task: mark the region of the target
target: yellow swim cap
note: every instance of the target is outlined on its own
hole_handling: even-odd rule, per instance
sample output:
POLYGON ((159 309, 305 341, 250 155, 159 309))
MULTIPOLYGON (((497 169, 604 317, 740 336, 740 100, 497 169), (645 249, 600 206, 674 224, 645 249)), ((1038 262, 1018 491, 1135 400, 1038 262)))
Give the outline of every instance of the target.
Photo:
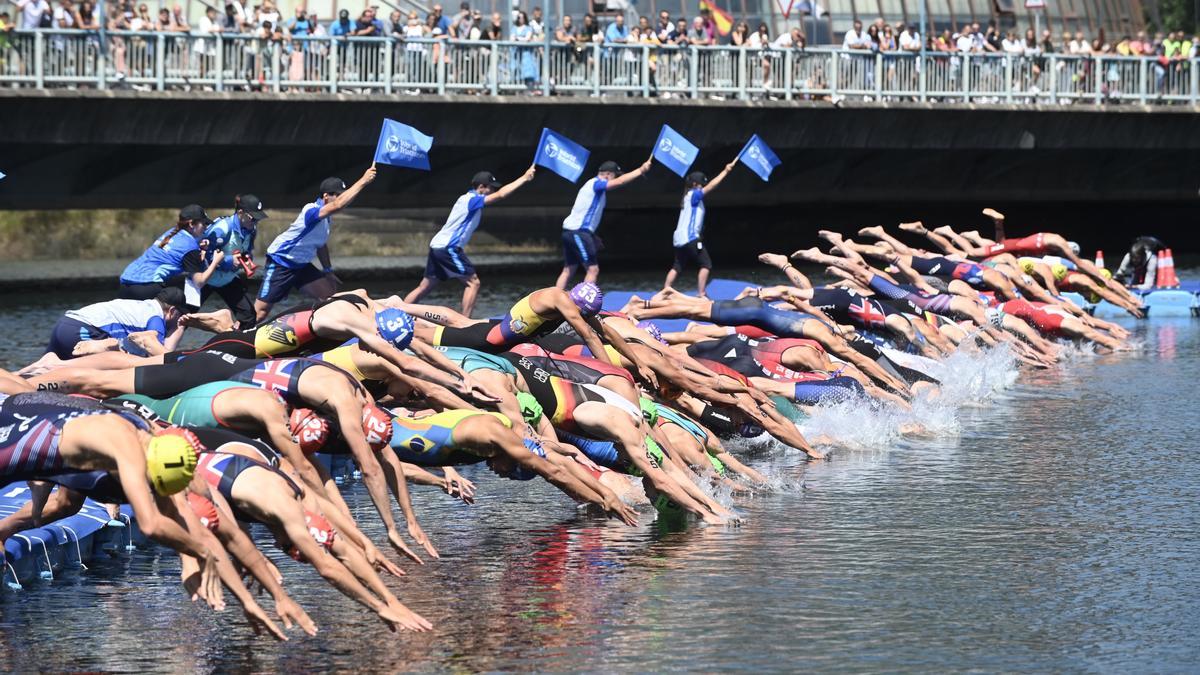
POLYGON ((1113 273, 1106 268, 1100 268, 1100 274, 1106 279, 1113 279, 1113 273))
POLYGON ((1019 261, 1022 270, 1027 274, 1033 274, 1035 267, 1035 260, 1028 258, 1020 258, 1019 261))
POLYGON ((1054 277, 1057 281, 1061 281, 1068 275, 1068 270, 1065 265, 1061 264, 1054 264, 1051 269, 1054 277))
POLYGON ((168 496, 179 492, 185 488, 192 479, 197 462, 197 451, 203 447, 192 432, 177 428, 172 428, 151 439, 146 455, 147 475, 156 493, 163 496, 168 496))

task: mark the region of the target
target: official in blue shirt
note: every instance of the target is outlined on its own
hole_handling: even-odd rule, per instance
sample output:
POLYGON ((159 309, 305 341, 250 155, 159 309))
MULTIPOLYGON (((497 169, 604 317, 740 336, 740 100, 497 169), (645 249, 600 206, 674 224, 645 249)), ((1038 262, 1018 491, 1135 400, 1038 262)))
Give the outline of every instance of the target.
POLYGON ((223 299, 240 327, 248 327, 254 325, 256 317, 252 297, 240 272, 244 271, 247 278, 253 274, 252 257, 258 222, 267 218, 262 201, 254 194, 246 193, 235 197, 235 210, 233 214, 215 220, 205 231, 201 243, 207 242, 207 259, 219 250, 224 252, 224 257, 202 290, 202 298, 206 300, 214 291, 223 299))
POLYGON ((620 187, 644 175, 651 167, 651 158, 631 173, 622 175, 621 167, 614 161, 605 161, 599 166, 597 176, 585 182, 578 192, 572 210, 563 222, 562 238, 564 257, 564 265, 556 283, 557 287, 565 290, 576 268, 585 267, 585 282, 596 283, 599 272, 597 252, 603 245, 596 233, 606 205, 606 192, 620 187))
POLYGON ((120 299, 97 303, 66 312, 53 328, 46 352, 62 360, 72 359, 76 356, 105 350, 88 348, 75 355, 78 343, 114 339, 122 350, 142 356, 149 354, 146 350, 126 338, 138 333, 151 332, 161 349, 154 350, 156 354, 165 352, 169 334, 176 343, 181 334, 175 331, 177 320, 186 307, 183 291, 172 286, 161 290, 154 299, 144 300, 120 299))
POLYGON ((293 287, 314 299, 323 299, 336 292, 339 281, 334 273, 328 245, 331 228, 331 216, 349 206, 361 191, 376 178, 376 168, 373 162, 360 179, 348 188, 340 178, 332 177, 325 179, 320 186, 320 197, 315 201, 305 205, 291 225, 276 237, 267 250, 267 262, 255 306, 256 317, 259 322, 265 318, 273 305, 286 297, 293 287), (311 264, 317 258, 322 265, 319 270, 311 264))
POLYGON ((165 232, 140 256, 128 265, 120 276, 120 298, 141 300, 154 298, 164 287, 173 286, 182 287, 184 280, 189 279, 198 287, 203 287, 225 255, 220 252, 214 253, 211 262, 206 265, 201 256, 199 239, 205 229, 212 221, 198 204, 190 204, 180 211, 177 224, 165 232))
POLYGON ((705 212, 704 198, 723 181, 736 165, 737 159, 731 162, 714 178, 710 181, 703 172, 694 171, 685 178, 685 191, 681 203, 681 209, 673 236, 673 244, 675 252, 674 263, 665 280, 664 287, 671 288, 678 275, 687 265, 692 264, 699 268, 697 286, 699 297, 706 297, 706 285, 711 272, 712 262, 702 240, 705 212))
POLYGON ((481 283, 463 249, 480 223, 483 208, 504 198, 534 178, 536 166, 530 166, 524 174, 513 182, 503 186, 491 172, 481 170, 472 178, 470 190, 458 198, 441 230, 432 238, 423 279, 418 286, 404 298, 407 303, 416 303, 440 281, 452 278, 461 279, 465 285, 462 301, 462 314, 470 317, 481 283))

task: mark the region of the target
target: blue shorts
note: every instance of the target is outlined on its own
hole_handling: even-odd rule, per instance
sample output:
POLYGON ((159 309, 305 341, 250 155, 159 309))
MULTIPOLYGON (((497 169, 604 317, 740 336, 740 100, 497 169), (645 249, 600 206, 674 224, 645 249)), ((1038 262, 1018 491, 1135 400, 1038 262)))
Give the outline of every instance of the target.
POLYGON ((284 299, 293 288, 299 288, 324 278, 325 274, 311 264, 296 268, 290 268, 278 263, 273 257, 267 256, 268 263, 263 275, 257 298, 262 301, 274 304, 284 299))
POLYGON ((95 327, 72 318, 62 316, 53 328, 51 337, 45 351, 54 353, 61 359, 65 360, 73 358, 73 349, 80 342, 108 338, 109 334, 95 327))
POLYGON ((448 247, 446 248, 430 248, 428 255, 424 277, 445 280, 456 278, 466 278, 475 275, 475 270, 470 260, 460 247, 448 247))
POLYGON ((562 239, 565 266, 570 267, 582 266, 587 267, 598 264, 596 238, 589 230, 563 230, 562 239))

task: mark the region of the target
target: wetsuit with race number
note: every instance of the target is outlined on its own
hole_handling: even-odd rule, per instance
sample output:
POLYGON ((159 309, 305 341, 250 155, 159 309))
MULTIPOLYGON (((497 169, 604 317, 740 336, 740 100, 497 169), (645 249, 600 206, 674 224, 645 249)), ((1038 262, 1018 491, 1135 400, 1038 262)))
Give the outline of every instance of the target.
POLYGON ((324 307, 339 302, 346 302, 359 307, 370 308, 369 303, 359 295, 345 294, 288 309, 260 325, 244 329, 229 331, 213 336, 202 346, 196 349, 173 352, 164 357, 164 362, 168 363, 193 353, 207 350, 218 351, 241 358, 251 359, 287 356, 303 356, 330 350, 344 343, 346 338, 325 338, 317 336, 312 326, 314 313, 324 307))
POLYGON ((947 279, 959 279, 974 287, 979 287, 983 285, 983 267, 975 263, 955 261, 941 256, 917 256, 913 255, 910 265, 914 271, 924 276, 932 276, 947 279))
POLYGON ((454 438, 455 429, 464 420, 482 415, 491 415, 504 424, 506 428, 511 428, 511 421, 499 413, 461 410, 448 410, 434 414, 415 418, 394 416, 392 422, 392 432, 389 444, 401 460, 424 466, 451 466, 477 463, 484 460, 485 456, 459 445, 454 438))
POLYGON ((989 257, 1005 253, 1016 255, 1028 255, 1039 256, 1048 252, 1044 239, 1046 233, 1038 233, 1021 238, 1009 238, 988 247, 984 257, 989 257))
POLYGON ((640 409, 616 393, 595 385, 582 384, 559 377, 536 364, 527 357, 511 352, 507 352, 501 355, 512 363, 524 380, 529 391, 543 408, 554 426, 569 431, 578 431, 572 414, 576 407, 587 402, 608 403, 631 415, 636 420, 642 420, 640 409))
POLYGON ((39 476, 79 472, 65 464, 59 449, 63 429, 69 420, 79 417, 103 414, 120 414, 92 399, 47 392, 25 392, 11 395, 0 394, 0 488, 16 481, 35 479, 39 476))
POLYGON ((516 344, 527 342, 539 336, 551 333, 563 323, 563 317, 544 317, 536 313, 531 307, 531 293, 517 301, 510 309, 503 318, 484 321, 460 328, 445 326, 436 326, 432 342, 436 346, 449 346, 464 347, 492 353, 504 351, 516 344))
POLYGON ((122 396, 118 399, 132 401, 144 406, 169 423, 181 426, 208 428, 217 428, 227 426, 216 414, 214 409, 217 398, 228 392, 242 390, 259 390, 255 385, 231 381, 217 381, 196 386, 173 396, 160 399, 138 394, 122 396))
POLYGON ((817 287, 813 289, 810 304, 824 312, 836 321, 866 328, 878 328, 886 325, 886 320, 889 316, 902 314, 901 310, 887 302, 865 296, 844 288, 817 287))
POLYGON ((581 355, 573 356, 552 353, 535 344, 522 344, 513 348, 512 352, 526 357, 533 363, 561 378, 583 384, 598 384, 603 377, 610 376, 619 377, 633 383, 633 377, 627 370, 593 358, 581 355))

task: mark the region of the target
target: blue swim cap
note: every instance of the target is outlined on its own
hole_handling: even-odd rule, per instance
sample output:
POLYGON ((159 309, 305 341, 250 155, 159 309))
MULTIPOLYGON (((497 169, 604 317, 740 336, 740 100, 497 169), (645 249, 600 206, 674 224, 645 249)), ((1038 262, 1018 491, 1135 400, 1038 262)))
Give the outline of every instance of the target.
MULTIPOLYGON (((539 475, 532 470, 518 463, 514 462, 514 468, 503 476, 512 480, 527 481, 535 478, 539 475)), ((544 458, 546 457, 546 452, 538 440, 527 436, 523 440, 525 447, 538 456, 544 458)))
POLYGON ((645 331, 651 335, 654 339, 663 344, 668 344, 664 338, 663 338, 661 330, 653 322, 646 320, 637 322, 636 327, 645 331))
POLYGON ((391 308, 387 308, 376 313, 375 318, 379 335, 400 350, 407 348, 413 338, 415 325, 411 316, 402 310, 391 308))
POLYGON ((581 282, 572 288, 569 295, 572 300, 584 315, 593 315, 597 313, 601 310, 603 301, 603 293, 599 287, 594 283, 590 282, 581 282))
POLYGON ((753 423, 746 422, 738 426, 737 433, 744 438, 753 438, 759 436, 766 431, 763 427, 753 423))

